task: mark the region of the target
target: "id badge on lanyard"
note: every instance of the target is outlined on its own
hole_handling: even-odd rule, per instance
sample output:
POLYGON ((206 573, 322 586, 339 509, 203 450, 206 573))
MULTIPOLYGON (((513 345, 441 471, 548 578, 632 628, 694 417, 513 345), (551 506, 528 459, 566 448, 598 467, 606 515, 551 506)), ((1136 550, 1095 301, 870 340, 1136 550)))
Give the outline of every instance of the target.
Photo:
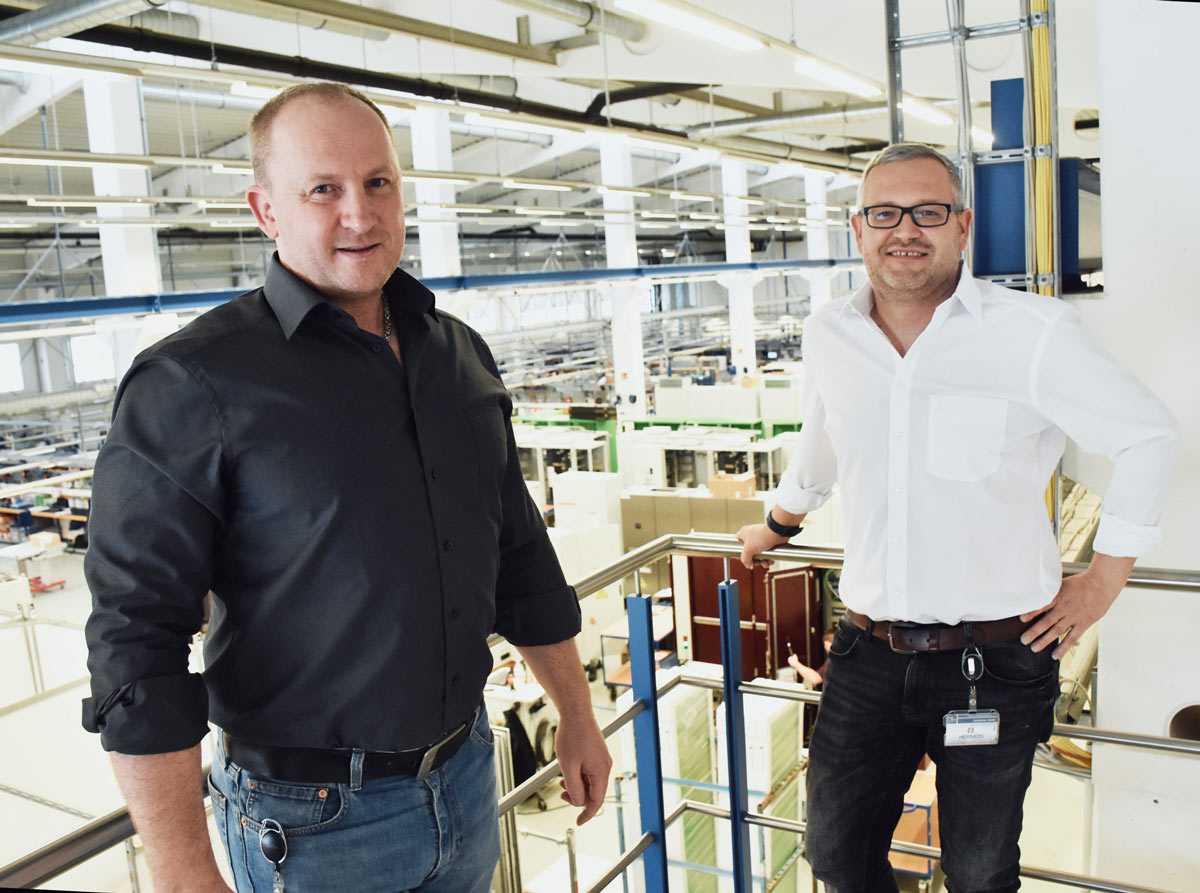
POLYGON ((968 643, 962 654, 961 665, 963 674, 969 684, 968 710, 953 710, 946 713, 943 719, 945 729, 944 746, 960 746, 993 745, 998 743, 1000 716, 996 709, 978 710, 976 681, 982 677, 984 669, 983 657, 978 647, 973 642, 968 631, 968 643))

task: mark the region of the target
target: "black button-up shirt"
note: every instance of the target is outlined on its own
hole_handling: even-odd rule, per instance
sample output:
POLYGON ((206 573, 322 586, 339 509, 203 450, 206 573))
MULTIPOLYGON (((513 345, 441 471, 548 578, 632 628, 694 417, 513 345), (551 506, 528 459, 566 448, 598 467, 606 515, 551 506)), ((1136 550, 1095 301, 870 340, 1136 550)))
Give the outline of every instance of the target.
POLYGON ((426 745, 467 719, 478 704, 491 661, 486 639, 495 630, 517 645, 553 644, 579 631, 579 611, 521 475, 509 416, 512 407, 490 353, 479 335, 456 318, 434 310, 433 294, 400 270, 384 286, 401 343, 402 364, 380 337, 359 329, 351 317, 274 260, 264 286, 217 308, 138 356, 118 391, 110 433, 96 464, 85 570, 94 601, 87 629, 93 697, 84 702, 84 726, 101 733, 104 748, 138 755, 186 749, 204 737, 209 719, 236 737, 263 744, 396 750, 426 745), (214 593, 202 679, 188 669, 189 641, 201 625, 203 597, 214 593))

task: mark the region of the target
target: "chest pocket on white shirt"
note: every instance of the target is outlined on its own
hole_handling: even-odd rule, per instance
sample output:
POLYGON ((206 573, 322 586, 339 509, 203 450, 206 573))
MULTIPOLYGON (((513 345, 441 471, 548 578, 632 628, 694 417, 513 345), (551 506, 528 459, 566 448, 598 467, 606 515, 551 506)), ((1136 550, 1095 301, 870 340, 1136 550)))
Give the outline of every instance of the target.
POLYGON ((1000 465, 1005 438, 1007 401, 997 398, 944 395, 931 395, 929 406, 929 424, 926 468, 929 473, 942 478, 959 481, 978 481, 995 472, 1000 465))

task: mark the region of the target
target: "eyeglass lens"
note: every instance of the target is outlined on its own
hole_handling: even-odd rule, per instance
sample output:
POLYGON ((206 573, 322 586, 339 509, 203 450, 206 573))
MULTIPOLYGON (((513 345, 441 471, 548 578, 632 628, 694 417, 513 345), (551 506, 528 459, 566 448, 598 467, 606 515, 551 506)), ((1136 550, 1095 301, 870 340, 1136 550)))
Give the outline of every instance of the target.
POLYGON ((864 209, 863 213, 868 225, 873 228, 893 228, 899 225, 905 213, 909 214, 914 223, 919 227, 934 227, 943 225, 948 221, 950 210, 945 204, 926 204, 911 207, 911 208, 887 205, 872 206, 864 209))

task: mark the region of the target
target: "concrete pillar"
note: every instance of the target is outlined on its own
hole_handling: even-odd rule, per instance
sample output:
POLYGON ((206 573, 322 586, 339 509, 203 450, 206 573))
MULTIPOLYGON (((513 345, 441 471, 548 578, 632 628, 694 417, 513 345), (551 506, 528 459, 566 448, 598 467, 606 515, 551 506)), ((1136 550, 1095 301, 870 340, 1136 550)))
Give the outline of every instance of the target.
POLYGON ((54 391, 54 385, 48 346, 45 339, 39 338, 34 340, 34 345, 37 362, 39 389, 44 393, 50 393, 54 391))
MULTIPOLYGON (((610 289, 614 373, 613 384, 620 416, 624 418, 644 418, 646 414, 645 371, 640 306, 648 287, 644 285, 615 285, 610 289)), ((634 197, 620 192, 606 192, 603 197, 605 211, 605 240, 607 265, 611 268, 631 268, 639 265, 636 242, 636 225, 632 214, 634 197)), ((607 187, 633 187, 632 164, 628 144, 623 138, 605 135, 600 139, 601 179, 607 187)))
MULTIPOLYGON (((138 80, 131 78, 117 78, 93 73, 83 81, 89 148, 95 152, 139 155, 147 152, 138 80)), ((105 292, 110 296, 156 293, 163 291, 156 230, 149 226, 123 226, 106 224, 99 228, 105 292)), ((146 169, 100 166, 93 168, 93 182, 96 195, 149 195, 149 175, 146 169)), ((103 219, 145 219, 151 217, 151 208, 99 206, 98 216, 103 219)))
MULTIPOLYGON (((418 180, 414 184, 417 203, 417 215, 422 277, 460 276, 462 269, 457 224, 453 213, 441 211, 436 205, 456 203, 455 185, 418 180)), ((452 171, 454 167, 448 110, 435 108, 417 108, 412 114, 411 130, 413 167, 422 170, 452 171)))
MULTIPOLYGON (((806 209, 805 214, 807 223, 805 239, 808 259, 827 259, 831 257, 829 228, 826 222, 828 214, 824 206, 827 199, 829 175, 819 171, 806 171, 804 176, 806 209)), ((811 313, 832 300, 832 283, 835 275, 833 267, 827 270, 809 269, 810 301, 811 313)))
MULTIPOLYGON (((718 281, 728 292, 730 340, 730 365, 736 368, 736 375, 740 377, 754 374, 756 367, 756 353, 754 323, 754 287, 762 277, 752 273, 732 273, 718 277, 718 281)), ((746 163, 733 159, 723 158, 721 163, 724 212, 726 259, 728 263, 749 263, 752 255, 747 203, 739 198, 748 194, 746 163)))
MULTIPOLYGON (((1200 118, 1175 111, 1195 107, 1194 85, 1200 81, 1200 57, 1193 46, 1200 29, 1200 6, 1189 3, 1163 3, 1152 0, 1101 0, 1097 5, 1098 59, 1137 59, 1135 66, 1098 66, 1104 187, 1101 199, 1104 298, 1075 302, 1088 328, 1169 406, 1181 424, 1181 450, 1162 522, 1164 544, 1137 562, 1141 565, 1200 571, 1200 512, 1200 405, 1194 390, 1200 371, 1196 347, 1200 308, 1194 300, 1196 244, 1200 234, 1189 198, 1200 194, 1200 167, 1146 151, 1146 133, 1160 146, 1189 146, 1200 142, 1200 118), (1169 170, 1169 187, 1151 175, 1169 170)), ((1200 870, 1196 831, 1200 826, 1200 759, 1099 743, 1094 747, 1092 874, 1151 887, 1175 890, 1194 889, 1200 870)), ((1168 734, 1172 717, 1189 706, 1200 705, 1200 679, 1189 631, 1200 625, 1200 600, 1195 593, 1126 589, 1100 625, 1097 726, 1159 736, 1168 734)), ((1071 451, 1064 464, 1068 474, 1101 493, 1107 485, 1108 463, 1071 451)))

